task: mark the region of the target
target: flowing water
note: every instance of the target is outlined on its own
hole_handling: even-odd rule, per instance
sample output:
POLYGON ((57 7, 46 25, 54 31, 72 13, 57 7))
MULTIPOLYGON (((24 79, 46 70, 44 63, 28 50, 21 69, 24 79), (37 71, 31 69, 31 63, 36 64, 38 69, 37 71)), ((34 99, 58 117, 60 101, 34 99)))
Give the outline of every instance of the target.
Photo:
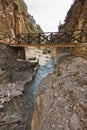
POLYGON ((17 97, 13 99, 9 102, 5 104, 5 109, 4 107, 3 113, 5 113, 4 116, 5 120, 7 117, 7 122, 5 122, 5 125, 1 126, 0 125, 0 130, 30 130, 30 126, 31 122, 32 114, 34 106, 34 97, 33 93, 37 90, 39 85, 43 78, 45 78, 48 74, 53 72, 54 68, 53 70, 53 63, 52 59, 48 59, 50 60, 44 64, 45 65, 40 66, 36 72, 34 79, 29 83, 25 86, 25 89, 22 96, 17 97))

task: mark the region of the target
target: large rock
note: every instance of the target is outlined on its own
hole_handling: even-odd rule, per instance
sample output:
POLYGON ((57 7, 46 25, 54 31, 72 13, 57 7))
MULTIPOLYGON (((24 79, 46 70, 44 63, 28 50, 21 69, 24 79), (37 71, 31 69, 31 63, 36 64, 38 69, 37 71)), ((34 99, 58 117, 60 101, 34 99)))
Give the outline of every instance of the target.
POLYGON ((58 78, 56 74, 51 74, 46 77, 42 82, 40 85, 38 90, 35 95, 36 96, 35 109, 33 114, 32 123, 32 130, 45 130, 43 129, 50 130, 86 130, 87 128, 87 120, 86 116, 87 112, 87 88, 87 72, 86 74, 87 66, 87 62, 85 59, 78 57, 66 56, 62 56, 59 61, 59 65, 60 75, 59 74, 58 78))
POLYGON ((75 113, 74 112, 70 120, 70 129, 72 130, 76 130, 80 129, 80 123, 78 115, 75 113))

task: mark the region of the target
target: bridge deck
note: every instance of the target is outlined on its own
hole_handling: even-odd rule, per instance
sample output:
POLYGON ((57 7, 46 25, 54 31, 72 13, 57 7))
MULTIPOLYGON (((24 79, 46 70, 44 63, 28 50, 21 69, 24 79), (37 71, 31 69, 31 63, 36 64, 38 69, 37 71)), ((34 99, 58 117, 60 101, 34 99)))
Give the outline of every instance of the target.
POLYGON ((62 43, 60 43, 56 44, 58 43, 46 44, 47 43, 41 44, 39 44, 35 43, 37 44, 33 43, 31 44, 10 44, 10 46, 15 47, 32 47, 30 46, 37 47, 55 47, 62 48, 60 47, 64 48, 68 48, 69 46, 69 48, 76 47, 81 44, 73 43, 66 43, 68 44, 62 43))

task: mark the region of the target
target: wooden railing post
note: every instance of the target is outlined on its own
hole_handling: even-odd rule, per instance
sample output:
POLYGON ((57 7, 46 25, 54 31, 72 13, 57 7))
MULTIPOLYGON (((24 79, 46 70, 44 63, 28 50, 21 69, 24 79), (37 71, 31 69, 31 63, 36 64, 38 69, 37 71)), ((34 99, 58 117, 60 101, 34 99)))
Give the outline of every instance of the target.
POLYGON ((8 42, 9 46, 11 43, 10 38, 10 34, 8 34, 8 42))
POLYGON ((64 33, 64 43, 66 43, 66 30, 64 33))
POLYGON ((41 41, 41 34, 39 32, 38 37, 38 42, 40 45, 41 41))
POLYGON ((82 39, 83 30, 81 28, 80 35, 80 42, 82 43, 83 42, 82 39))
POLYGON ((87 43, 87 31, 85 32, 84 30, 83 34, 84 32, 84 42, 87 43))
POLYGON ((30 37, 29 32, 27 36, 28 40, 28 45, 30 42, 30 37))
POLYGON ((53 33, 51 33, 50 36, 50 43, 54 42, 53 41, 53 33))
POLYGON ((17 41, 19 45, 20 43, 20 38, 19 40, 20 36, 19 38, 20 35, 18 33, 17 37, 17 41))

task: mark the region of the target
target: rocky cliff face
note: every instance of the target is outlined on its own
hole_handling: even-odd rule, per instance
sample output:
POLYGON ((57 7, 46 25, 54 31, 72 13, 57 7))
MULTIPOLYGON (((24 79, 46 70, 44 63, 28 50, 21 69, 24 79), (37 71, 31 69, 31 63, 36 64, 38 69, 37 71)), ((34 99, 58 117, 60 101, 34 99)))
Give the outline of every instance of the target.
POLYGON ((3 33, 7 33, 18 34, 23 33, 21 34, 32 32, 38 32, 42 31, 39 25, 37 25, 33 17, 27 12, 27 8, 23 0, 0 0, 0 31, 1 35, 3 33))
POLYGON ((59 64, 60 72, 59 76, 57 78, 56 74, 51 74, 46 77, 42 82, 38 91, 35 95, 36 97, 35 110, 33 115, 32 126, 32 130, 45 130, 43 129, 50 130, 86 130, 87 128, 87 101, 86 103, 87 97, 87 75, 86 71, 87 67, 87 60, 84 59, 79 57, 65 56, 59 60, 59 64))
POLYGON ((69 30, 84 29, 86 29, 87 27, 87 0, 75 0, 67 14, 66 18, 65 19, 65 23, 62 27, 61 25, 62 28, 60 29, 69 30))

